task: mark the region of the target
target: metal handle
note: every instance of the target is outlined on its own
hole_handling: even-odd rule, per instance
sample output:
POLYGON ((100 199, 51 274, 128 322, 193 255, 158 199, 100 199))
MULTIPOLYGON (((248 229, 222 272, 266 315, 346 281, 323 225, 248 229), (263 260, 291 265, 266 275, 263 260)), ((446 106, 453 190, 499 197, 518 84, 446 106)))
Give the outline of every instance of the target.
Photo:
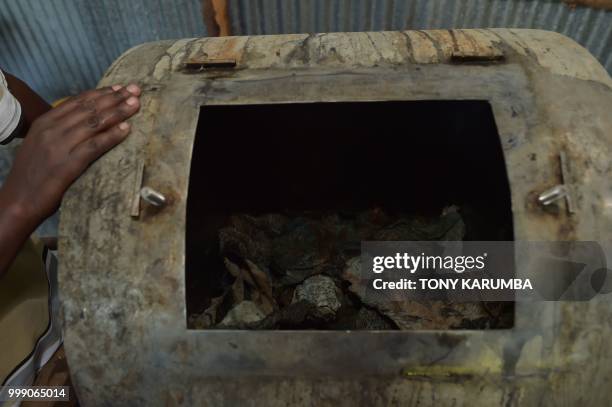
POLYGON ((157 191, 150 187, 144 186, 140 191, 140 195, 143 200, 152 205, 157 207, 161 207, 165 205, 167 201, 166 197, 161 193, 157 191))
POLYGON ((556 201, 560 200, 568 196, 568 191, 565 185, 557 185, 541 193, 538 197, 538 201, 543 205, 549 205, 556 201))

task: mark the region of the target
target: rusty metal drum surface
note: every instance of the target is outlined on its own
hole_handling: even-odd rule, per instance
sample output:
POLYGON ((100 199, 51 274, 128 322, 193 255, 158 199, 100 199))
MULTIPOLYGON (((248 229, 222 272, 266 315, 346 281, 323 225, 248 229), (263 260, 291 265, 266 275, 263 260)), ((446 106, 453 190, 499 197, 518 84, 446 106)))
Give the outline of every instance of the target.
POLYGON ((504 151, 511 192, 514 232, 516 240, 612 240, 612 181, 609 162, 612 155, 612 79, 588 52, 560 34, 531 30, 486 29, 478 30, 384 32, 188 39, 145 44, 128 51, 115 62, 101 81, 101 86, 135 81, 143 85, 142 110, 132 119, 133 135, 97 162, 73 186, 63 202, 60 230, 60 283, 63 308, 66 352, 82 405, 372 405, 608 405, 612 373, 612 305, 605 296, 581 303, 517 303, 514 329, 487 331, 332 332, 328 331, 187 331, 185 309, 185 246, 186 202, 192 149, 201 105, 213 104, 247 104, 303 102, 411 100, 487 100, 491 104, 504 151), (545 211, 536 203, 537 193, 559 183, 558 155, 567 156, 569 183, 573 189, 575 213, 545 211), (169 200, 163 208, 144 207, 133 217, 135 196, 141 183, 163 194, 169 200), (232 69, 198 69, 211 60, 228 60, 232 69))

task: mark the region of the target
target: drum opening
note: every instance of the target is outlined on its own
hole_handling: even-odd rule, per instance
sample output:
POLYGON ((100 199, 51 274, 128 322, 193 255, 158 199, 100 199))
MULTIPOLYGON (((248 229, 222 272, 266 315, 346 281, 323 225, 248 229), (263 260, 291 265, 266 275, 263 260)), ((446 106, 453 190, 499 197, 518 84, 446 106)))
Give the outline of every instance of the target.
POLYGON ((382 311, 367 304, 350 290, 350 282, 343 278, 343 266, 358 253, 360 240, 375 240, 381 227, 392 232, 383 235, 394 240, 513 240, 510 192, 502 148, 490 104, 486 101, 393 101, 385 102, 300 103, 202 106, 192 158, 187 214, 186 289, 188 329, 309 329, 332 330, 360 329, 375 330, 404 329, 496 329, 513 327, 514 303, 426 304, 422 307, 407 307, 406 313, 414 317, 414 324, 399 323, 382 311))

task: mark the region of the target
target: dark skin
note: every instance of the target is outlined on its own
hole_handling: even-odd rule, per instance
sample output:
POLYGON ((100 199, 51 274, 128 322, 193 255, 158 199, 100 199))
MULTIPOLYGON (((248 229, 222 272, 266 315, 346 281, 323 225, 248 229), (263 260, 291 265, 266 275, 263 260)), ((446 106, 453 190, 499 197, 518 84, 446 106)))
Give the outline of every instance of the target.
POLYGON ((26 98, 22 103, 24 95, 17 89, 21 85, 12 77, 6 77, 12 92, 21 103, 25 121, 25 138, 16 155, 13 167, 0 191, 0 277, 5 273, 21 248, 31 234, 41 222, 56 211, 66 190, 88 167, 91 163, 125 139, 130 132, 130 125, 125 121, 139 110, 140 89, 135 85, 110 87, 88 91, 70 99, 56 108, 49 110, 38 96, 27 95, 25 88, 26 98), (34 103, 32 111, 27 103, 34 103))

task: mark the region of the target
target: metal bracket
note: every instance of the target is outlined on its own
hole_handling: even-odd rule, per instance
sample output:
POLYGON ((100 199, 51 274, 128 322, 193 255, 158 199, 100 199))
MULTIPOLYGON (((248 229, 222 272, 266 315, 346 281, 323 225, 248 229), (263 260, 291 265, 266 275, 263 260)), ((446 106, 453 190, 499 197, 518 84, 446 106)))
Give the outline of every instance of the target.
POLYGON ((140 213, 140 191, 142 186, 144 174, 144 168, 145 164, 144 159, 140 159, 138 162, 134 184, 131 205, 130 216, 134 218, 138 218, 140 213))
POLYGON ((224 69, 235 68, 237 64, 236 59, 192 59, 185 63, 184 68, 189 71, 195 72, 200 71, 206 69, 224 69))
POLYGON ((542 192, 538 197, 538 202, 543 205, 546 206, 565 198, 568 212, 570 214, 576 213, 572 197, 572 193, 569 181, 569 172, 567 162, 567 158, 565 152, 561 151, 559 157, 561 172, 561 178, 562 184, 555 185, 555 186, 542 192))
POLYGON ((476 50, 456 49, 452 51, 450 61, 456 63, 491 63, 500 62, 504 61, 505 57, 504 53, 500 50, 496 48, 492 48, 483 50, 481 49, 476 50))
POLYGON ((566 189, 566 194, 565 196, 568 213, 571 214, 575 213, 575 209, 574 204, 572 187, 571 184, 567 157, 565 152, 561 151, 559 154, 560 165, 561 171, 561 177, 566 189))

